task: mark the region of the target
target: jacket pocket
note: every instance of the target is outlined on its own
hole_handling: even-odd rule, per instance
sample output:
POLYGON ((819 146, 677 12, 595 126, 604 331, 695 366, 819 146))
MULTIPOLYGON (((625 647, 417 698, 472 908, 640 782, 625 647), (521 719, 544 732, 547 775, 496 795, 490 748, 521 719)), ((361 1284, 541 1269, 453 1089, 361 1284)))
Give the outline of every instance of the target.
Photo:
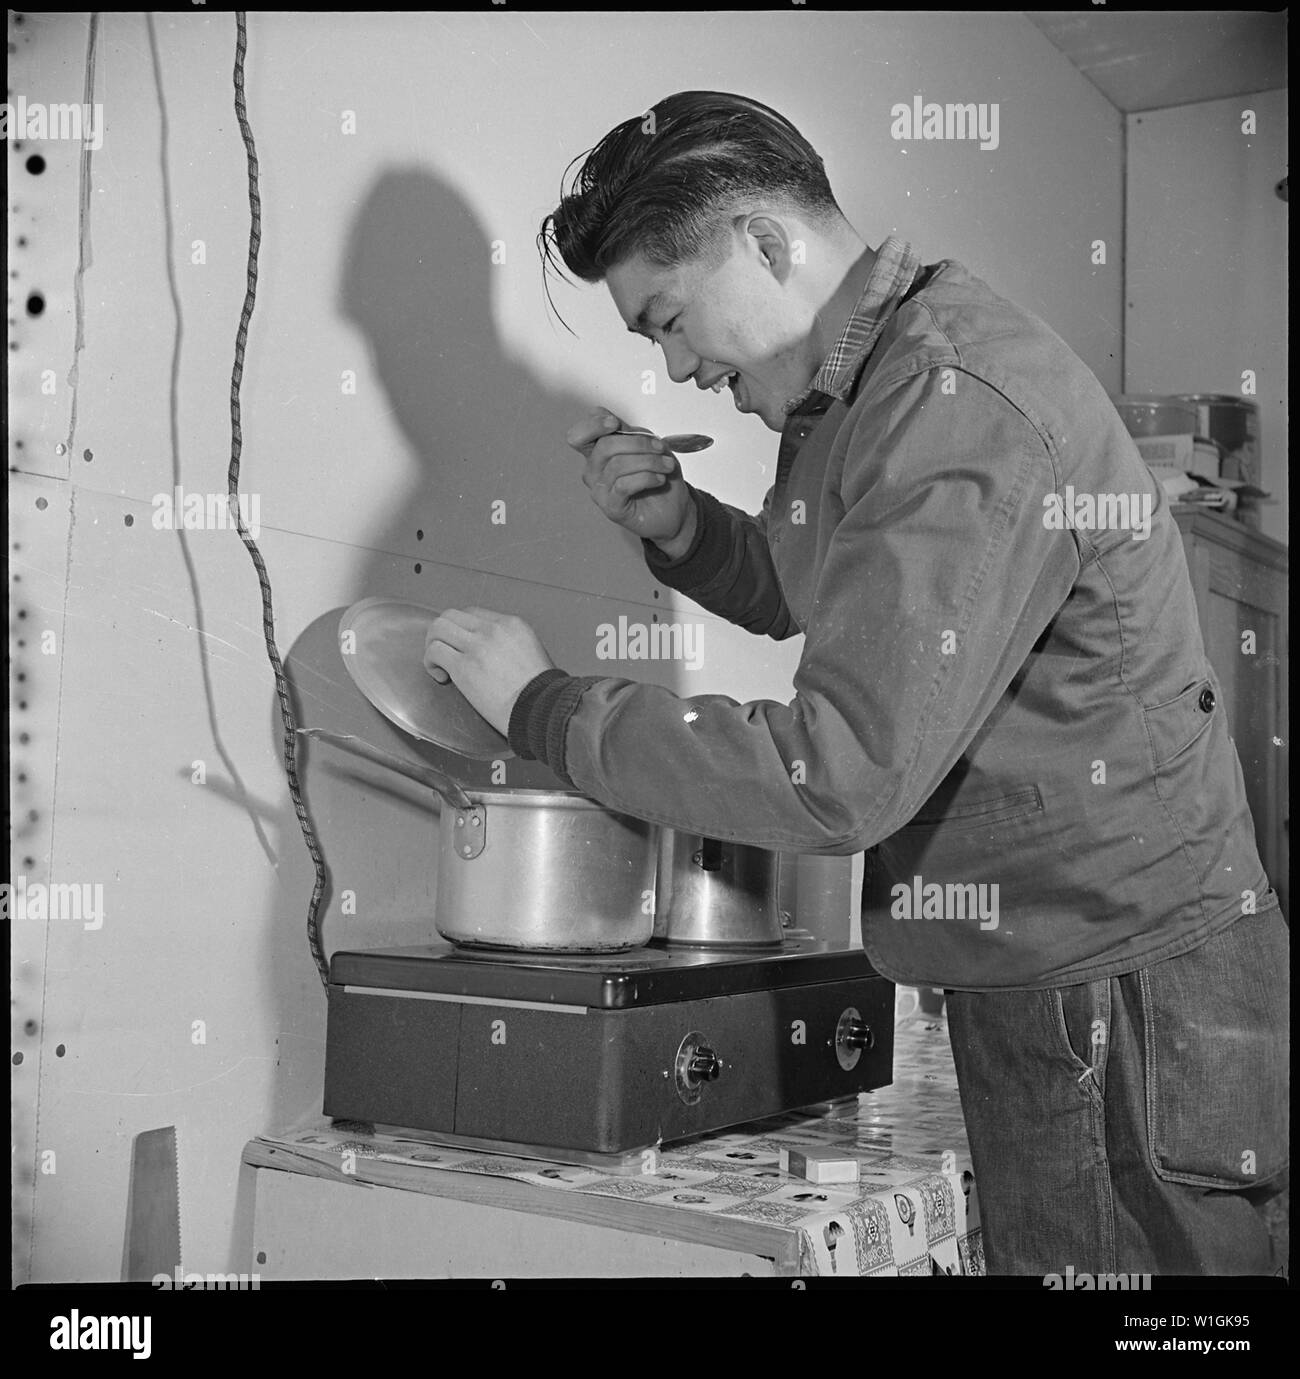
POLYGON ((950 806, 941 811, 935 810, 929 800, 904 829, 942 827, 946 830, 993 825, 1041 812, 1043 808, 1040 792, 1037 787, 1031 786, 995 799, 950 806))
POLYGON ((1281 1174, 1288 1166, 1289 1060, 1289 943, 1285 924, 1278 909, 1240 919, 1195 950, 1138 972, 1147 1084, 1147 1126, 1150 1156, 1157 1175, 1168 1181, 1225 1189, 1259 1186, 1281 1174))
POLYGON ((1218 688, 1209 676, 1195 682, 1173 699, 1163 704, 1143 709, 1143 713, 1153 766, 1157 770, 1184 751, 1208 729, 1215 713, 1220 711, 1218 688))

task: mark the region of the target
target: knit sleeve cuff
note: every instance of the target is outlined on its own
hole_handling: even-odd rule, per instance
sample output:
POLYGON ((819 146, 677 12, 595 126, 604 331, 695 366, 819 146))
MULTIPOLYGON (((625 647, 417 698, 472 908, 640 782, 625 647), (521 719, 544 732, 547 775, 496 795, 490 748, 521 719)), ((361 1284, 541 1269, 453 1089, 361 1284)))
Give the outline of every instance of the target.
POLYGON ((656 543, 643 540, 644 555, 648 566, 661 581, 680 591, 701 585, 713 577, 724 565, 731 549, 732 535, 730 524, 720 502, 710 494, 691 488, 696 507, 697 527, 690 547, 677 560, 667 556, 656 543))
POLYGON ((521 691, 511 712, 507 735, 511 748, 520 759, 541 761, 568 786, 572 787, 572 781, 565 768, 564 749, 568 724, 582 696, 601 677, 574 677, 555 667, 537 674, 521 691))

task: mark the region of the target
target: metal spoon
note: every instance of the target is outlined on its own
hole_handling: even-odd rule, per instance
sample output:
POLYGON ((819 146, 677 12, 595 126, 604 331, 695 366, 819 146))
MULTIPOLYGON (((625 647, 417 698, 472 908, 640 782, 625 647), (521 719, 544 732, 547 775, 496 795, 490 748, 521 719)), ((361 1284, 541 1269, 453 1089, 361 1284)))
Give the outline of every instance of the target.
MULTIPOLYGON (((690 454, 709 448, 714 442, 714 438, 700 433, 681 433, 668 435, 661 438, 668 450, 678 454, 690 454)), ((653 435, 646 431, 620 430, 609 434, 636 435, 653 435)))

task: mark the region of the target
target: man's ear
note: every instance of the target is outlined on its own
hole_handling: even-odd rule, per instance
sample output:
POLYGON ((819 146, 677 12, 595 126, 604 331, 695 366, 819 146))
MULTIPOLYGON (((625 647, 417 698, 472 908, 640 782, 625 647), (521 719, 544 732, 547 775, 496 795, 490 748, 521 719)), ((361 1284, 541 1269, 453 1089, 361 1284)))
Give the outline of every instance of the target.
POLYGON ((743 227, 752 251, 758 254, 778 283, 785 284, 794 268, 794 243, 789 226, 778 217, 765 213, 755 213, 746 217, 743 227))

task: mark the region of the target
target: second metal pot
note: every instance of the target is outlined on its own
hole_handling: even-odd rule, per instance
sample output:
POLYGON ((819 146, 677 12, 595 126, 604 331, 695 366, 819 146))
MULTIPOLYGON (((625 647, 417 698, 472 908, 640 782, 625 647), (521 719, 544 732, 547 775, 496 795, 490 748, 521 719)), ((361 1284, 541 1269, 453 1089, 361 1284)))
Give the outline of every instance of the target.
POLYGON ((659 842, 659 863, 654 924, 654 941, 701 948, 750 947, 780 947, 785 939, 777 897, 779 854, 755 847, 710 839, 665 828, 659 842))

